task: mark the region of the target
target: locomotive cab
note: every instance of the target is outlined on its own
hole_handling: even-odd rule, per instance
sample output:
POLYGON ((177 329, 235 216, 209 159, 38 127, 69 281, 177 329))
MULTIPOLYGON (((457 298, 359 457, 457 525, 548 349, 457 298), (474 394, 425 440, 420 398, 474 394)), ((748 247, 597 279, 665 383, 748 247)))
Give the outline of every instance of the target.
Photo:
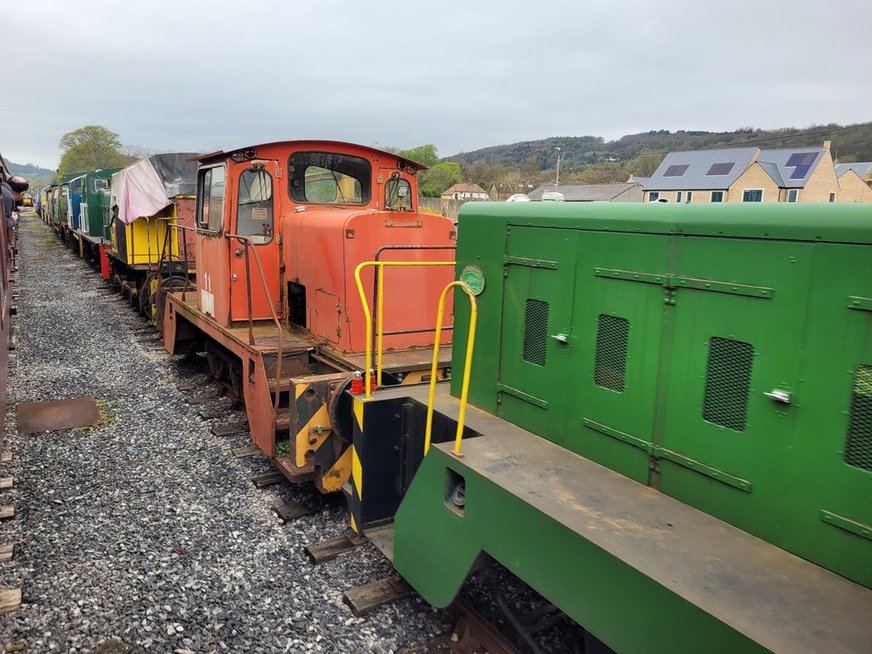
MULTIPOLYGON (((248 321, 267 321, 280 316, 289 324, 311 333, 320 341, 344 352, 361 352, 364 348, 364 329, 353 278, 355 265, 374 257, 382 246, 413 249, 417 243, 442 243, 451 248, 452 228, 446 219, 422 220, 416 209, 418 164, 387 153, 343 143, 306 141, 274 144, 202 157, 198 176, 197 309, 225 327, 248 321)), ((435 324, 433 305, 421 301, 428 293, 403 299, 403 316, 389 318, 398 325, 405 320, 407 331, 435 324)), ((391 347, 429 346, 429 338, 394 334, 391 347)), ((386 285, 411 278, 426 283, 427 276, 407 271, 386 271, 386 285)), ((422 250, 411 259, 446 258, 450 251, 431 253, 422 250)), ((430 276, 436 284, 445 275, 430 276)))

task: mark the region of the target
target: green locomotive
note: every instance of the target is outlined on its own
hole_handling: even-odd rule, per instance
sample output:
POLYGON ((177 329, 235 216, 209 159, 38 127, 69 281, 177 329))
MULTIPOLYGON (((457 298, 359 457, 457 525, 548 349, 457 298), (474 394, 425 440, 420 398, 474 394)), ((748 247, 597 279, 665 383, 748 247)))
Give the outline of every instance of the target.
POLYGON ((427 392, 393 388, 355 401, 355 449, 363 470, 347 494, 356 524, 373 533, 396 512, 392 543, 396 568, 432 605, 447 606, 484 553, 499 561, 608 646, 620 652, 779 651, 872 651, 872 288, 872 211, 859 205, 669 205, 585 203, 465 204, 460 219, 456 272, 477 292, 478 323, 461 457, 452 453, 470 313, 464 294, 455 296, 454 380, 436 393, 432 448, 422 457, 427 392))
POLYGON ((72 217, 72 240, 81 257, 99 266, 100 256, 100 249, 104 244, 104 233, 110 217, 109 186, 112 175, 120 169, 109 168, 87 172, 70 181, 74 205, 72 217))

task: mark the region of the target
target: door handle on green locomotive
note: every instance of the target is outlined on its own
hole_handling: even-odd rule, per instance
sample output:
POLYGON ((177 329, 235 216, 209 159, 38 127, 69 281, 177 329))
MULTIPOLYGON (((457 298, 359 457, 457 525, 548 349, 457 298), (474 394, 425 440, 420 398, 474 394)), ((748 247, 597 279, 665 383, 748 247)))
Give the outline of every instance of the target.
POLYGON ((787 405, 791 404, 792 396, 790 392, 785 390, 778 389, 774 389, 768 392, 764 392, 764 395, 768 398, 778 403, 787 405))
POLYGON ((564 345, 568 343, 568 334, 562 332, 557 334, 551 335, 550 337, 559 343, 564 345))

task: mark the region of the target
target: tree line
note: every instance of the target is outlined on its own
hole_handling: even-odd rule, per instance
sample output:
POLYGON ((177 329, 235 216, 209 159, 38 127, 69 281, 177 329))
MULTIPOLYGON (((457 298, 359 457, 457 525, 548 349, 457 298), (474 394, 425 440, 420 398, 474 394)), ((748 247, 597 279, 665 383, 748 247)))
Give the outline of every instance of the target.
MULTIPOLYGON (((455 183, 468 182, 477 184, 488 192, 495 186, 503 194, 527 191, 555 180, 558 147, 561 155, 561 183, 583 183, 588 184, 624 182, 631 176, 650 176, 669 151, 738 147, 758 145, 762 148, 801 147, 819 145, 824 139, 832 141, 833 156, 842 162, 872 161, 872 123, 844 126, 832 124, 799 129, 760 130, 749 127, 729 132, 683 131, 653 130, 607 142, 597 136, 559 137, 490 147, 441 159, 435 144, 426 144, 407 149, 385 148, 428 168, 419 174, 419 190, 424 197, 438 197, 455 183)), ((74 172, 110 167, 121 167, 154 153, 145 149, 122 145, 118 134, 102 126, 88 125, 66 134, 59 140, 62 153, 58 169, 58 179, 74 172)))

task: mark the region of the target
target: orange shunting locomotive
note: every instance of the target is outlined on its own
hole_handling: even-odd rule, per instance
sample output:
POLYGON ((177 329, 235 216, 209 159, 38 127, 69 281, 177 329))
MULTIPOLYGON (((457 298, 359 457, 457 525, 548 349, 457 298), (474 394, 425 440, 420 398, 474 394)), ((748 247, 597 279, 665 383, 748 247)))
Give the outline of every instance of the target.
MULTIPOLYGON (((196 283, 167 295, 163 318, 164 345, 170 354, 205 352, 213 375, 224 383, 231 394, 244 401, 252 440, 291 481, 312 480, 323 493, 340 490, 358 465, 351 444, 352 419, 348 390, 355 378, 378 364, 372 379, 384 385, 429 380, 438 300, 442 288, 452 280, 456 227, 447 217, 419 211, 417 174, 423 167, 403 157, 360 145, 327 141, 286 141, 203 155, 199 160, 195 230, 196 283), (367 339, 378 354, 367 353, 367 339)), ((450 339, 439 349, 439 376, 449 373, 450 339)))

